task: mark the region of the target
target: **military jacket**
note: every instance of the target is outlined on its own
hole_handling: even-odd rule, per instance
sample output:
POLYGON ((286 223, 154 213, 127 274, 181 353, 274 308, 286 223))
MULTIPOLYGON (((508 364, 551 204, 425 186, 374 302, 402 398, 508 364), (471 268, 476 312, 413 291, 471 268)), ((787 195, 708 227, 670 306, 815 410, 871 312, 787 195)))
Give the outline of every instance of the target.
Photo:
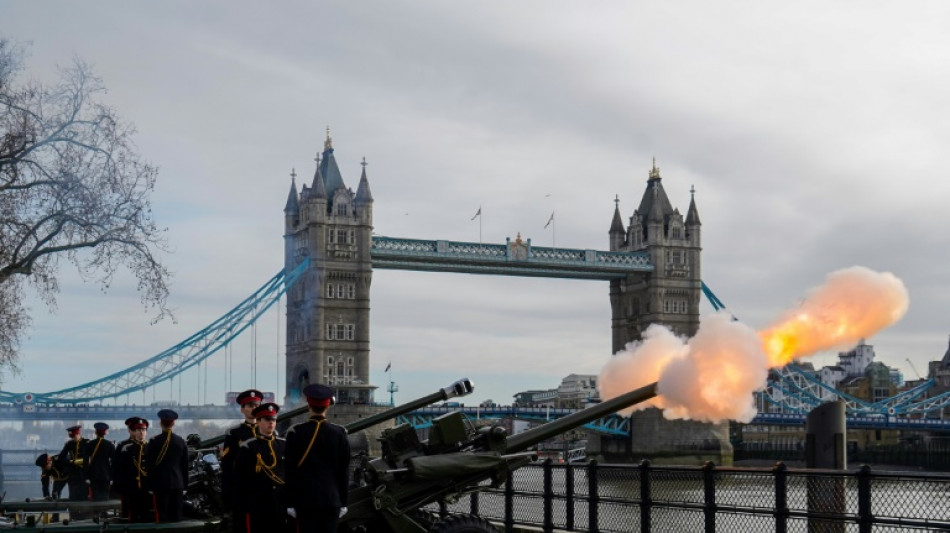
POLYGON ((237 481, 234 472, 235 459, 242 442, 253 439, 258 435, 256 426, 245 421, 229 429, 226 433, 225 438, 220 456, 221 476, 222 489, 227 505, 233 504, 233 499, 235 495, 235 488, 237 481))
POLYGON ((83 479, 85 452, 88 439, 82 438, 77 441, 71 440, 67 441, 62 450, 58 455, 56 466, 65 479, 74 480, 83 479))
POLYGON ((286 469, 287 491, 291 499, 292 507, 314 507, 318 508, 345 507, 347 503, 350 450, 345 428, 328 422, 323 417, 316 414, 308 421, 293 426, 288 432, 286 438, 286 469))
POLYGON ((266 506, 267 511, 283 515, 287 506, 285 502, 285 440, 275 436, 268 437, 260 435, 255 438, 242 442, 235 459, 235 478, 239 485, 235 497, 236 508, 247 512, 266 506))
POLYGON ((86 442, 86 449, 84 452, 86 478, 92 481, 110 481, 112 472, 112 460, 116 450, 115 445, 110 441, 101 436, 86 442))
POLYGON ((148 468, 145 442, 139 443, 133 440, 127 440, 120 444, 116 451, 112 465, 113 487, 121 494, 130 494, 134 492, 147 490, 147 482, 148 468))
POLYGON ((165 430, 160 434, 149 440, 146 451, 147 463, 149 467, 149 488, 156 491, 175 490, 183 490, 187 487, 189 470, 187 445, 183 438, 169 430, 165 430))
POLYGON ((51 496, 49 488, 50 482, 65 481, 65 477, 60 473, 57 467, 58 460, 58 456, 53 456, 52 461, 51 469, 41 469, 41 483, 43 498, 51 496))

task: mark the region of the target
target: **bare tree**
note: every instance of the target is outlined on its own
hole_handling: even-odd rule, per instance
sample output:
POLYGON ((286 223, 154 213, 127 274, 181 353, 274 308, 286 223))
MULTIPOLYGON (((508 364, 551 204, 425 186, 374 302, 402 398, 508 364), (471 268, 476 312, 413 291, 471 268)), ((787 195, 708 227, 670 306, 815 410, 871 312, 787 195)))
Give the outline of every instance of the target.
POLYGON ((29 311, 23 302, 28 285, 53 309, 59 288, 56 272, 62 259, 74 264, 85 281, 95 281, 108 288, 119 268, 126 267, 138 278, 138 290, 145 306, 156 311, 156 320, 168 314, 167 302, 169 272, 156 255, 165 250, 164 231, 153 222, 149 198, 157 176, 157 168, 140 159, 132 140, 134 127, 120 121, 114 110, 95 100, 106 90, 87 64, 77 59, 69 67, 60 69, 58 82, 50 87, 34 82, 16 84, 25 56, 23 49, 0 38, 0 369, 17 370, 19 344, 30 323, 29 311))

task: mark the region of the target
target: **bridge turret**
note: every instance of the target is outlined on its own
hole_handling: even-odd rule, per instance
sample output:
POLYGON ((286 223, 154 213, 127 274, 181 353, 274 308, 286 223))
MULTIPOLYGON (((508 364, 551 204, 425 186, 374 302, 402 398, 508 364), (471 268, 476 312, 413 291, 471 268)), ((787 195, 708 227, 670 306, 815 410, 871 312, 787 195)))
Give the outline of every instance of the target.
POLYGON ((320 169, 321 163, 321 155, 319 152, 314 159, 316 163, 316 167, 310 190, 310 194, 306 208, 309 214, 308 220, 313 221, 318 221, 322 220, 326 217, 328 196, 324 179, 320 169))
POLYGON ((701 224, 695 200, 695 187, 691 186, 690 193, 690 203, 687 214, 686 221, 686 234, 690 244, 694 246, 700 246, 701 242, 700 235, 701 224))
POLYGON ((291 175, 292 181, 285 206, 284 210, 287 230, 288 230, 295 226, 299 217, 299 209, 298 192, 296 188, 295 179, 296 174, 292 171, 291 175))
POLYGON ((610 251, 616 251, 622 249, 625 244, 625 232, 621 216, 619 210, 619 196, 615 198, 615 209, 609 233, 610 239, 610 251))
POLYGON ((295 228, 299 222, 299 211, 298 194, 295 182, 295 173, 291 172, 292 181, 286 204, 284 209, 285 217, 285 231, 284 235, 285 251, 285 269, 288 273, 296 264, 295 258, 296 244, 296 240, 294 236, 295 228))
POLYGON ((372 204, 374 200, 371 193, 366 172, 366 167, 368 164, 364 156, 361 163, 362 171, 355 200, 356 205, 372 204))

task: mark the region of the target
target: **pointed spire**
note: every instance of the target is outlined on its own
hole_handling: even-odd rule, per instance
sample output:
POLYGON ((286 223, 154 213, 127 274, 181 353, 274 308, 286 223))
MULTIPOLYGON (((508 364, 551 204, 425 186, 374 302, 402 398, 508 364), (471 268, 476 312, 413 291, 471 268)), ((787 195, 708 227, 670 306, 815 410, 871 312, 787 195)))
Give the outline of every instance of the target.
POLYGON ((334 156, 334 152, 328 126, 327 131, 327 138, 325 142, 323 156, 319 166, 319 170, 325 182, 325 190, 327 197, 332 199, 335 192, 338 188, 346 188, 334 156))
POLYGON ((364 204, 373 202, 373 198, 370 190, 366 173, 366 167, 368 164, 365 157, 363 157, 361 164, 363 168, 355 199, 355 204, 364 204))
POLYGON ((619 195, 615 195, 615 210, 613 218, 609 232, 611 234, 620 233, 624 233, 624 229, 622 219, 619 210, 619 195))
POLYGON ((314 159, 316 163, 316 168, 311 188, 311 197, 322 199, 326 199, 327 197, 325 182, 320 170, 321 156, 319 151, 314 159))
POLYGON ((655 157, 650 171, 646 189, 637 210, 643 218, 642 223, 656 220, 665 221, 667 216, 673 214, 673 208, 663 186, 660 176, 660 170, 656 165, 655 157))
POLYGON ((698 210, 696 206, 695 199, 695 187, 691 186, 690 192, 691 196, 690 204, 688 210, 687 216, 685 222, 687 226, 697 226, 701 225, 700 219, 698 214, 698 210))
POLYGON ((292 181, 286 204, 284 210, 285 214, 295 214, 299 213, 298 195, 295 182, 296 173, 293 168, 291 174, 292 181))

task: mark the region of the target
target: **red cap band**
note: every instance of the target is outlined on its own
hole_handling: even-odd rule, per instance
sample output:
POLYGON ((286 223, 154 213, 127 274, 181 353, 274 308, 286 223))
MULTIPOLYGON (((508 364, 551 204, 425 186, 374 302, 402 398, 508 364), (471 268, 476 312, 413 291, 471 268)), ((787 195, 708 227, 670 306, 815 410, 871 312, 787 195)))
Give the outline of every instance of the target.
POLYGON ((328 407, 330 404, 330 398, 316 399, 312 399, 308 397, 307 402, 310 407, 328 407))
POLYGON ((242 406, 249 403, 260 403, 262 400, 262 398, 254 396, 247 396, 249 397, 242 398, 240 401, 240 405, 242 406))

